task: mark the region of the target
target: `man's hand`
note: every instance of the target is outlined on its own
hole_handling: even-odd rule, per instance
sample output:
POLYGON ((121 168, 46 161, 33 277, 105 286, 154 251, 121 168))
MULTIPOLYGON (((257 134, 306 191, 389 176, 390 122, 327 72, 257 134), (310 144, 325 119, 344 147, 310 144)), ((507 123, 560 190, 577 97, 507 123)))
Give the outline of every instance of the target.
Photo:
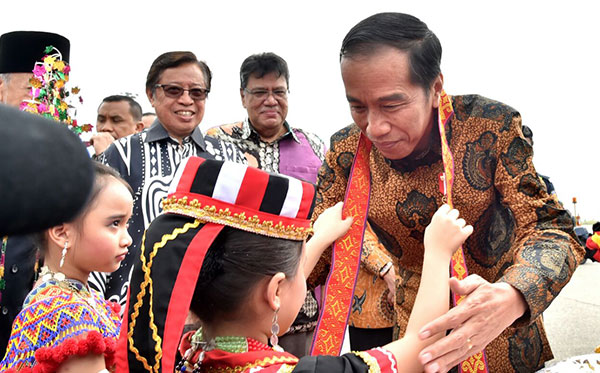
POLYGON ((397 291, 396 286, 396 278, 395 269, 393 265, 392 265, 386 274, 382 277, 387 286, 389 292, 387 296, 387 300, 389 304, 393 307, 395 301, 396 291, 397 291))
POLYGON ((96 155, 99 155, 107 149, 115 140, 111 134, 107 132, 99 132, 91 137, 90 141, 90 145, 93 145, 96 155))
POLYGON ((446 372, 470 356, 482 350, 517 319, 524 314, 527 308, 526 302, 520 292, 507 283, 490 283, 477 275, 471 275, 459 282, 456 278, 450 278, 450 287, 456 294, 467 295, 460 304, 426 325, 420 330, 419 337, 425 339, 432 335, 452 329, 451 333, 421 351, 418 358, 424 366, 424 372, 446 372))

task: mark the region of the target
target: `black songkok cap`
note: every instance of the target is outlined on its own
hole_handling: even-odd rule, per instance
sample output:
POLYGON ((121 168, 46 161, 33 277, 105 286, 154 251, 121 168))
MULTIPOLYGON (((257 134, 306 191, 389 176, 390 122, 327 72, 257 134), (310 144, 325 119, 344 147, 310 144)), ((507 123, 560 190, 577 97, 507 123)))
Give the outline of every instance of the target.
POLYGON ((44 49, 48 46, 52 46, 59 50, 62 55, 62 60, 68 63, 70 52, 70 43, 68 39, 55 33, 28 31, 16 31, 0 35, 0 73, 17 73, 32 72, 36 62, 40 61, 46 54, 44 49))
POLYGON ((94 174, 91 161, 80 139, 60 123, 32 114, 22 112, 6 105, 0 104, 0 137, 3 141, 0 152, 0 236, 36 232, 70 220, 76 216, 85 203, 92 188, 94 174))

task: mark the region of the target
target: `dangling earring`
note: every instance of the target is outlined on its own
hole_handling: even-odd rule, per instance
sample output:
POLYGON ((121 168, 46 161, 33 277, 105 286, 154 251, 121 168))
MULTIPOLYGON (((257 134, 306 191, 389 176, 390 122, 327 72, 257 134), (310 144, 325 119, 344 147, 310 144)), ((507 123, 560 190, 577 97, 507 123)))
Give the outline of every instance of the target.
POLYGON ((279 307, 275 312, 272 322, 270 341, 272 348, 278 351, 283 351, 283 350, 278 344, 278 335, 280 331, 280 328, 278 322, 278 315, 279 307))
POLYGON ((68 248, 68 241, 66 241, 63 249, 62 252, 61 261, 60 259, 59 267, 62 268, 64 264, 64 263, 68 248))

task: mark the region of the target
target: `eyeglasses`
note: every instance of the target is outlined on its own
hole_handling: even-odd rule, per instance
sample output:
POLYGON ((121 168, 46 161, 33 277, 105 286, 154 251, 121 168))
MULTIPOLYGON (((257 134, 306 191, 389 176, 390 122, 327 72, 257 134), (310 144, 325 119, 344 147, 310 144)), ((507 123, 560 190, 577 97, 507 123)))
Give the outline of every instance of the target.
POLYGON ((172 98, 179 98, 186 90, 190 97, 194 100, 205 100, 210 90, 203 88, 194 88, 186 89, 176 85, 164 84, 156 84, 155 86, 163 89, 165 96, 172 98))
POLYGON ((244 89, 245 92, 251 95, 255 98, 259 100, 266 100, 271 93, 276 100, 283 100, 287 99, 288 90, 280 88, 271 91, 266 89, 259 88, 255 89, 244 89))

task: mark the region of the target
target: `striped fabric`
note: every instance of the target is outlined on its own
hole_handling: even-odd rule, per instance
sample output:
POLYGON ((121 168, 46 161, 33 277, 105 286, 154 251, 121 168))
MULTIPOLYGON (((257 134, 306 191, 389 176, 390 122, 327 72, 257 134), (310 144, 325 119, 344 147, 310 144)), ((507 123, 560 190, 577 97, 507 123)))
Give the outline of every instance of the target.
POLYGON ((124 318, 120 344, 117 354, 117 371, 134 371, 173 372, 176 353, 197 280, 201 270, 204 258, 213 241, 225 225, 267 236, 302 241, 310 230, 310 219, 315 197, 315 188, 313 184, 283 175, 273 174, 251 167, 231 162, 192 157, 181 162, 169 190, 169 195, 163 202, 163 213, 154 220, 146 231, 140 257, 141 265, 135 266, 132 276, 128 309, 124 318))
POLYGON ((250 213, 256 211, 294 219, 309 219, 313 204, 315 194, 313 184, 283 175, 269 173, 249 166, 231 162, 206 159, 198 157, 191 157, 184 162, 175 177, 168 195, 187 196, 191 200, 196 195, 203 195, 226 203, 248 208, 250 213))

